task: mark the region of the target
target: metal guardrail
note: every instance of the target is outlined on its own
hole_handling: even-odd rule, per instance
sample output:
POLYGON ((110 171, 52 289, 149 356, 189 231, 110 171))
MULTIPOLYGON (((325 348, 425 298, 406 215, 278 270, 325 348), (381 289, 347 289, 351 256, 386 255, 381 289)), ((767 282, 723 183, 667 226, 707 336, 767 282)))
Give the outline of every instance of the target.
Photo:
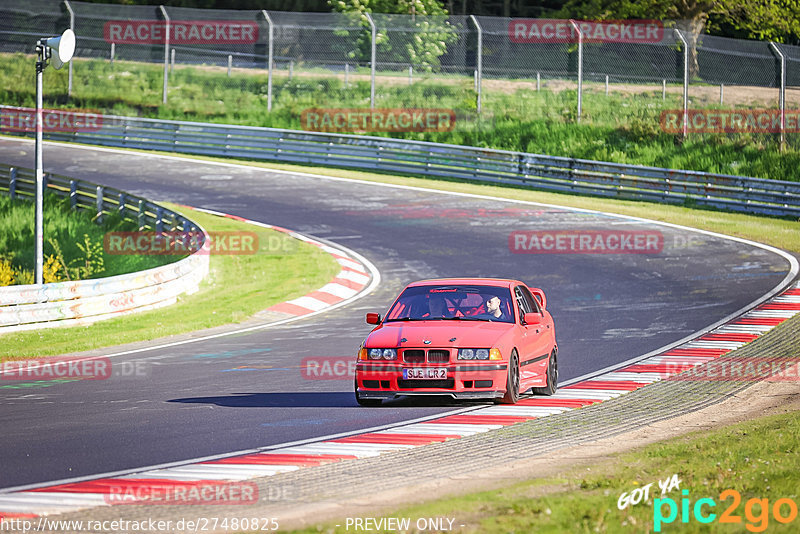
MULTIPOLYGON (((83 324, 128 313, 147 310, 174 303, 178 295, 195 291, 207 273, 209 256, 201 251, 173 263, 139 272, 96 279, 35 285, 23 285, 0 287, 0 333, 46 327, 83 324)), ((205 233, 197 224, 177 213, 145 199, 111 188, 54 174, 45 174, 45 186, 47 191, 69 198, 72 208, 93 210, 96 221, 115 211, 125 219, 136 222, 140 230, 157 232, 180 231, 205 233)), ((14 198, 35 198, 35 176, 33 170, 0 164, 0 193, 7 194, 14 198)))
MULTIPOLYGON (((308 164, 522 185, 543 190, 637 200, 706 206, 749 213, 778 216, 800 216, 800 183, 693 171, 677 170, 446 144, 368 136, 298 131, 292 130, 109 116, 102 116, 102 123, 91 131, 61 132, 45 132, 45 138, 52 140, 200 155, 231 157, 308 164)), ((7 106, 0 106, 1 113, 7 106)))

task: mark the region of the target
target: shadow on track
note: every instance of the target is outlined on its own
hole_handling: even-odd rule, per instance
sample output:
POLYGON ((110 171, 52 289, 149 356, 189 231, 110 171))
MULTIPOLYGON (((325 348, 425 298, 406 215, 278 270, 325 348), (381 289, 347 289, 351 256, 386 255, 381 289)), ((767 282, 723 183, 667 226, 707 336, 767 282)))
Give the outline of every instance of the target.
MULTIPOLYGON (((369 408, 359 408, 352 392, 340 392, 290 393, 234 393, 222 396, 182 398, 167 401, 174 403, 197 404, 209 404, 223 407, 244 408, 300 408, 317 407, 321 408, 336 407, 351 407, 363 409, 369 408)), ((383 404, 383 408, 422 407, 463 407, 477 405, 483 403, 467 402, 457 402, 448 397, 430 396, 414 396, 394 400, 383 404)))

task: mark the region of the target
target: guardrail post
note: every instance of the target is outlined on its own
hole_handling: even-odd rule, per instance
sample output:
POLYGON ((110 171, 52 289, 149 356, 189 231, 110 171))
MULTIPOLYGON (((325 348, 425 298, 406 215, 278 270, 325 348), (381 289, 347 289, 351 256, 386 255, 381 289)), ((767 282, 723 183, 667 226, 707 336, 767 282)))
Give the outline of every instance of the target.
POLYGON ((272 108, 273 78, 273 64, 274 38, 273 23, 270 16, 266 10, 262 10, 261 12, 265 19, 268 26, 268 89, 267 108, 270 112, 272 108))
POLYGON ((120 193, 118 199, 118 210, 120 214, 124 217, 126 200, 126 196, 125 193, 120 193))
MULTIPOLYGON (((71 96, 71 93, 73 85, 73 62, 69 60, 68 65, 68 88, 67 93, 68 97, 71 96)), ((65 6, 69 14, 70 22, 70 27, 74 32, 75 22, 75 15, 68 0, 64 0, 65 6)))
POLYGON ((376 62, 376 46, 377 32, 375 23, 369 13, 365 13, 367 19, 371 28, 371 62, 370 83, 371 87, 370 92, 370 108, 374 110, 375 104, 375 84, 376 62))
POLYGON ((163 208, 157 206, 156 213, 155 231, 157 235, 161 235, 163 228, 163 208))
POLYGON ((145 226, 144 221, 145 223, 145 205, 144 200, 140 199, 138 202, 138 214, 137 219, 138 227, 139 231, 143 230, 145 226))
POLYGON ((684 86, 683 91, 683 128, 682 133, 683 139, 686 139, 688 132, 688 89, 689 67, 688 63, 689 61, 689 49, 688 44, 681 31, 675 28, 675 32, 683 47, 684 56, 683 67, 683 82, 684 86))
POLYGON ((227 76, 229 77, 231 76, 232 66, 232 55, 229 54, 228 56, 227 69, 227 76))
POLYGON ((480 114, 482 109, 482 55, 483 41, 482 28, 474 15, 470 15, 470 19, 476 27, 477 33, 477 53, 476 58, 477 62, 476 75, 476 89, 477 93, 476 100, 477 113, 480 114))
POLYGON ((71 178, 70 183, 70 191, 69 196, 70 202, 70 206, 73 210, 77 208, 77 181, 71 178))
POLYGON ((170 19, 163 5, 160 5, 159 8, 166 22, 165 27, 164 59, 163 89, 162 103, 167 104, 167 99, 168 82, 169 70, 170 29, 170 19))
POLYGON ((583 39, 581 30, 574 20, 570 19, 570 22, 578 36, 578 76, 577 85, 578 83, 577 92, 577 122, 580 123, 582 111, 582 93, 583 71, 583 39))
POLYGON ((115 44, 116 43, 112 42, 110 48, 110 64, 112 65, 114 64, 115 54, 115 44))
POLYGON ((47 189, 49 181, 49 174, 45 172, 42 176, 42 188, 45 193, 47 189))
POLYGON ((10 198, 14 199, 16 196, 17 174, 17 168, 11 167, 9 171, 9 190, 10 198))
POLYGON ((780 120, 780 150, 783 151, 785 147, 785 98, 786 76, 786 61, 785 56, 774 42, 770 42, 771 49, 778 55, 780 62, 780 81, 779 98, 780 120))
POLYGON ((98 223, 101 223, 103 218, 103 186, 96 186, 96 219, 98 223))

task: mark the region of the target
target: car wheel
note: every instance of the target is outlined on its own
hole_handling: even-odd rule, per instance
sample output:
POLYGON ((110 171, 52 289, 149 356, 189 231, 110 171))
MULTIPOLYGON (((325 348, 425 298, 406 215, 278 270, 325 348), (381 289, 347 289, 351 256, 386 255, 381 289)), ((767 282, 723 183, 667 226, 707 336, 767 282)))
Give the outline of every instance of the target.
POLYGON ((509 359, 506 388, 506 392, 501 402, 505 404, 516 404, 519 398, 520 379, 519 374, 519 362, 516 350, 514 350, 509 359))
POLYGON ((550 396, 556 393, 558 386, 558 375, 557 352, 555 348, 551 353, 547 369, 547 383, 546 387, 540 388, 532 388, 532 391, 536 394, 550 396))
POLYGON ((381 399, 373 399, 363 398, 359 395, 357 386, 357 382, 354 383, 355 391, 355 397, 356 401, 360 406, 369 407, 374 407, 379 406, 383 403, 381 399))

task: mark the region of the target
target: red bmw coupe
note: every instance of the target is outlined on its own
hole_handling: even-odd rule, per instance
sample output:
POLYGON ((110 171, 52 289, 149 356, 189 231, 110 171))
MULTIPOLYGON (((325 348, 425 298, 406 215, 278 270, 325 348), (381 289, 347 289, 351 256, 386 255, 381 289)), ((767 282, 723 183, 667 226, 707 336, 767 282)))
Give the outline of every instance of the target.
POLYGON ((385 399, 414 395, 444 395, 459 399, 488 399, 510 404, 516 403, 521 393, 531 389, 537 394, 552 395, 557 390, 558 371, 554 321, 546 308, 547 301, 543 291, 515 280, 497 279, 453 279, 416 281, 405 288, 390 307, 385 317, 373 312, 366 315, 366 323, 376 325, 359 348, 355 377, 355 397, 361 406, 377 406, 385 399))

